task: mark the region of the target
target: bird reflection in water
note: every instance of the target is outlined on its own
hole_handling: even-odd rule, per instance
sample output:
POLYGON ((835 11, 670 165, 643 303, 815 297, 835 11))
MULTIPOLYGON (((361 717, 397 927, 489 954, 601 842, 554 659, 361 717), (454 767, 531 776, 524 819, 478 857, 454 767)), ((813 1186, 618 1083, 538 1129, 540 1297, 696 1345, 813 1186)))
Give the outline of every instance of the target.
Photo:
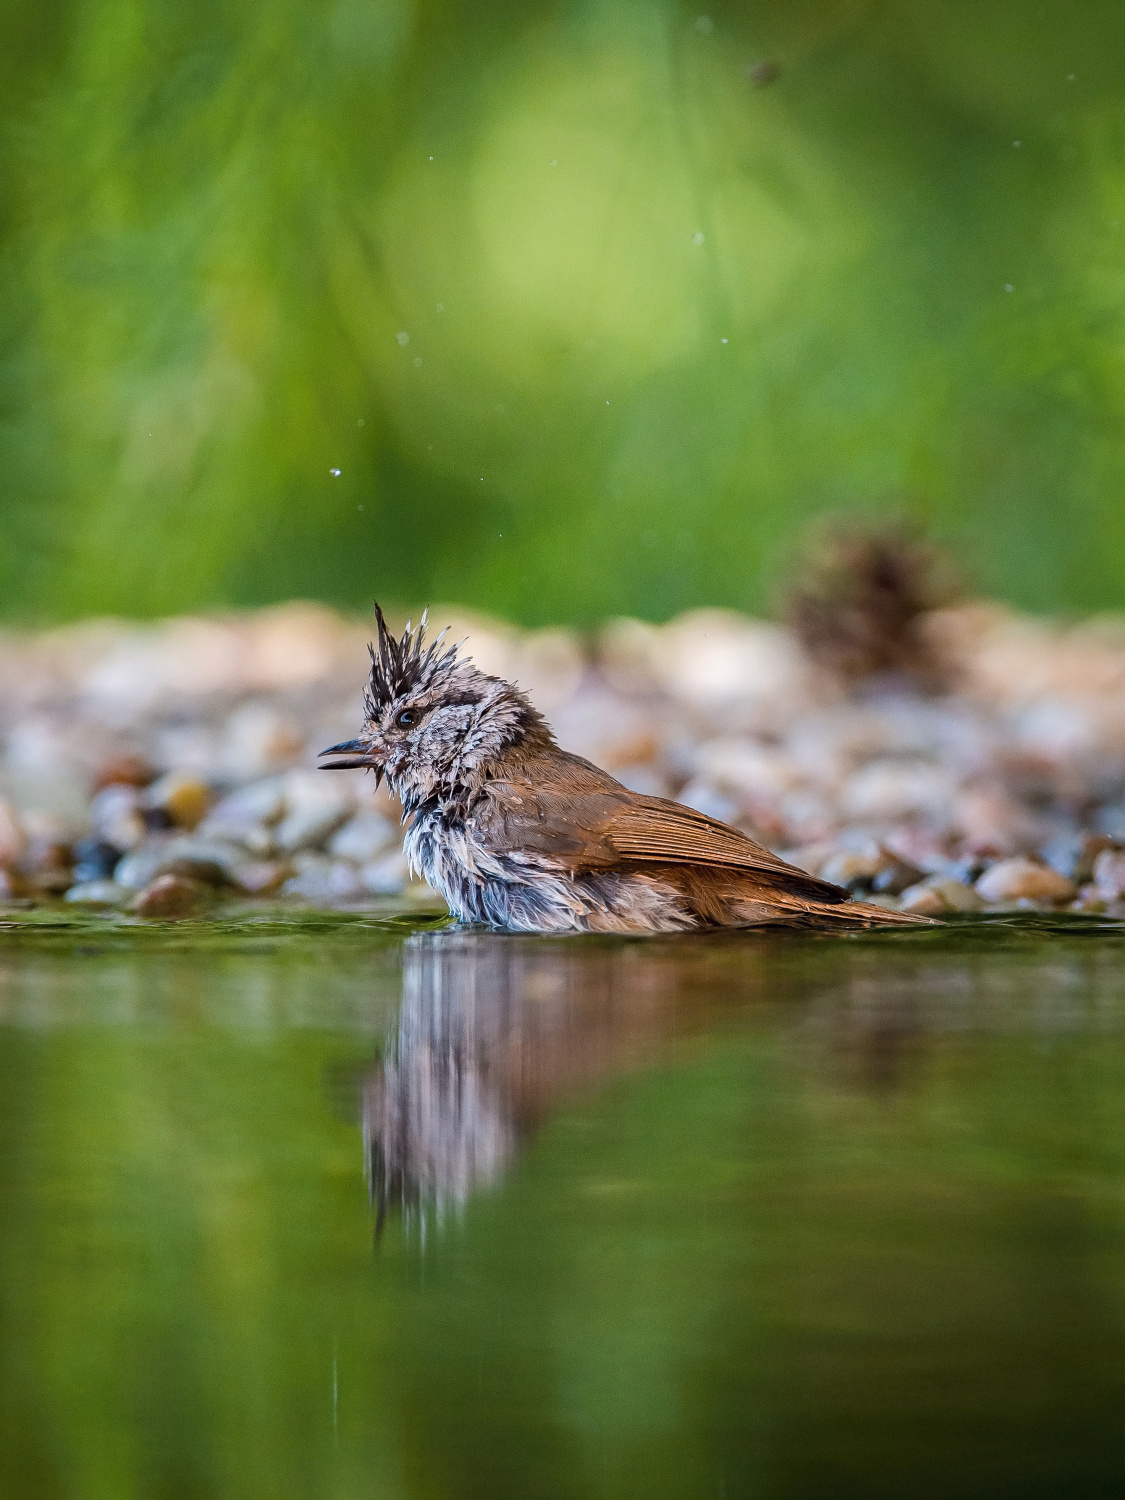
MULTIPOLYGON (((741 1010, 764 1021, 779 1039, 786 1066, 833 1075, 836 1088, 881 1093, 906 1081, 902 1071, 921 1040, 917 990, 934 988, 933 964, 920 968, 918 948, 881 937, 860 948, 830 940, 811 946, 780 936, 684 937, 636 942, 605 938, 553 939, 446 930, 415 935, 405 944, 402 1007, 382 1059, 361 1085, 362 1124, 369 1184, 380 1234, 390 1211, 400 1209, 405 1219, 432 1206, 438 1218, 502 1176, 519 1149, 560 1102, 607 1077, 664 1057, 677 1041, 703 1034, 719 1018, 741 1010)), ((939 992, 951 982, 944 965, 938 965, 939 992)))
POLYGON ((431 1203, 439 1215, 499 1178, 523 1139, 534 1132, 559 1097, 657 1050, 674 1025, 673 1000, 696 967, 689 952, 672 961, 662 945, 541 939, 449 931, 415 936, 405 946, 402 1007, 384 1057, 362 1086, 362 1122, 370 1187, 381 1232, 389 1209, 400 1207, 406 1215, 431 1203))

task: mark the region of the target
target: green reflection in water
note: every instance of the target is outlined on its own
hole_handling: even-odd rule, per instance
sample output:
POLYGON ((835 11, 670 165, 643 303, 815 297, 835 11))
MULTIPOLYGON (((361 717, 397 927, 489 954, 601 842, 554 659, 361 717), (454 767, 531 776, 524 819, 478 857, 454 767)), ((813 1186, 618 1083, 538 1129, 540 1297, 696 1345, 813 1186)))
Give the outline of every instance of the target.
POLYGON ((648 942, 516 940, 367 918, 281 918, 196 931, 41 919, 3 934, 0 959, 0 1494, 15 1496, 709 1496, 1107 1494, 1121 1491, 1125 953, 1120 933, 1093 923, 965 924, 949 932, 823 940, 766 936, 648 942), (388 1218, 378 1242, 364 1174, 365 1152, 388 1218))

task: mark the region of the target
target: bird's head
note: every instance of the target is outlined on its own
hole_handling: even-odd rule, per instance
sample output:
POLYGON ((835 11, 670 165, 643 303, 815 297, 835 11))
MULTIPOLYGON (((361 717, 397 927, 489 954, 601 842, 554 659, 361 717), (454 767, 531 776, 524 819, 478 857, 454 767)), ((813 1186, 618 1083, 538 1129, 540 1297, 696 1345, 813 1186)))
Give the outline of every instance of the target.
POLYGON ((544 719, 515 685, 483 673, 467 658, 459 658, 457 646, 444 646, 444 630, 430 645, 425 643, 426 613, 415 631, 409 621, 401 637, 391 635, 379 605, 375 605, 379 640, 370 646, 371 672, 365 696, 365 723, 357 737, 320 753, 331 758, 322 769, 365 768, 374 770, 378 782, 385 774, 391 787, 408 808, 439 792, 453 792, 489 775, 489 766, 509 749, 532 737, 551 741, 544 719))

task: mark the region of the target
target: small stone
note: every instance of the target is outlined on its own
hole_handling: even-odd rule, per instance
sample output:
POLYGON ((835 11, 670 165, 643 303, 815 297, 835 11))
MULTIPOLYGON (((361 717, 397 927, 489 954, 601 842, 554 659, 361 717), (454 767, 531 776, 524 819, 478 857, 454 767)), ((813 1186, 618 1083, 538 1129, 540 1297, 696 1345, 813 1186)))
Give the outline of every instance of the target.
POLYGON ((1078 898, 1067 908, 1072 911, 1090 914, 1104 914, 1111 904, 1095 885, 1087 885, 1080 890, 1078 898))
POLYGON ((405 889, 410 879, 409 865, 405 854, 400 850, 384 858, 365 865, 359 873, 363 887, 367 892, 377 895, 398 895, 405 889))
POLYGON ((142 810, 165 814, 171 825, 192 831, 201 821, 211 805, 213 799, 210 787, 197 776, 190 773, 172 771, 163 776, 146 790, 141 800, 142 810))
POLYGON ((323 773, 315 770, 310 772, 294 772, 284 778, 286 813, 274 832, 277 848, 290 853, 311 849, 323 844, 355 811, 351 793, 323 773))
POLYGON ((0 867, 0 902, 21 901, 27 894, 28 887, 25 881, 14 871, 0 867))
POLYGON ((948 769, 930 762, 903 758, 871 761, 851 777, 841 793, 841 807, 847 817, 868 822, 894 822, 905 817, 920 816, 937 820, 947 813, 954 790, 953 779, 948 769))
POLYGON ((196 881, 174 874, 166 874, 159 876, 141 890, 134 900, 132 909, 138 916, 155 920, 177 920, 195 914, 202 906, 206 889, 196 881))
POLYGON ((1087 834, 1076 832, 1063 834, 1048 840, 1042 847, 1041 854, 1044 861, 1059 873, 1080 885, 1090 881, 1093 877, 1095 861, 1102 851, 1114 847, 1113 839, 1101 834, 1087 834))
POLYGON ((139 755, 127 752, 115 755, 100 764, 93 774, 92 783, 95 792, 117 785, 142 789, 150 785, 156 778, 156 771, 139 755))
POLYGON ((870 852, 842 850, 835 853, 824 862, 819 872, 820 878, 833 884, 855 891, 870 889, 876 876, 888 860, 878 849, 870 852))
POLYGON ((48 836, 37 836, 30 840, 19 865, 19 872, 33 889, 48 894, 62 894, 73 884, 73 856, 71 846, 64 840, 48 836))
POLYGON ((365 887, 354 865, 345 860, 332 860, 319 856, 303 856, 300 861, 301 866, 297 874, 286 880, 282 888, 282 894, 300 896, 312 902, 331 902, 360 899, 365 893, 365 887))
POLYGON ((160 875, 173 874, 209 885, 237 884, 236 869, 245 856, 238 847, 215 840, 206 840, 190 835, 176 838, 154 840, 123 858, 114 870, 114 879, 121 885, 137 890, 146 886, 160 875))
POLYGON ((161 867, 166 855, 168 845, 166 841, 146 844, 126 854, 115 867, 113 877, 117 883, 130 890, 138 891, 149 885, 161 872, 161 867))
POLYGON ((1125 850, 1105 849, 1098 853, 1094 861, 1093 872, 1094 883, 1099 895, 1107 901, 1117 900, 1125 896, 1125 850))
POLYGON ((926 916, 940 916, 950 910, 941 892, 923 883, 908 888, 902 892, 900 899, 901 909, 907 911, 926 916))
POLYGON ((1116 841, 1125 841, 1125 804, 1107 804, 1097 809, 1093 822, 1099 832, 1116 841))
POLYGON ((914 865, 888 855, 888 861, 881 867, 872 880, 872 891, 878 894, 897 896, 923 879, 924 872, 914 865))
POLYGON ((271 777, 254 782, 225 797, 216 804, 198 826, 196 834, 239 844, 253 854, 268 855, 274 852, 273 826, 285 815, 285 800, 282 779, 271 777))
POLYGON ((292 764, 303 751, 303 739, 296 725, 274 706, 264 701, 256 700, 239 706, 227 721, 220 753, 222 769, 235 778, 258 777, 292 764))
POLYGON ((140 845, 146 837, 146 829, 140 806, 140 795, 136 787, 114 782, 100 790, 92 799, 89 808, 90 823, 96 837, 106 843, 127 851, 140 845))
POLYGON ((391 820, 372 810, 359 813, 333 835, 328 844, 328 851, 332 856, 348 858, 358 864, 370 863, 393 846, 401 843, 401 832, 391 820))
POLYGON ((64 899, 69 902, 101 907, 112 907, 123 906, 133 897, 133 893, 110 879, 95 879, 76 883, 66 893, 64 899))
POLYGON ((236 882, 240 889, 248 894, 255 895, 271 894, 281 889, 287 879, 293 875, 293 865, 284 861, 246 861, 236 866, 234 872, 236 882))
POLYGON ((18 862, 24 852, 27 840, 25 831, 15 809, 7 799, 0 797, 0 868, 11 868, 18 862))
POLYGON ((78 840, 73 849, 74 860, 73 877, 78 884, 108 880, 112 875, 124 852, 121 848, 105 840, 95 837, 78 840))
POLYGON ((1077 889, 1073 882, 1048 866, 1026 858, 1018 856, 1003 860, 994 865, 977 880, 975 889, 980 897, 989 904, 1016 902, 1023 899, 1055 905, 1071 902, 1077 896, 1077 889))
POLYGON ((940 895, 949 911, 968 912, 979 911, 983 905, 982 898, 972 886, 947 876, 935 875, 927 878, 923 884, 940 895))

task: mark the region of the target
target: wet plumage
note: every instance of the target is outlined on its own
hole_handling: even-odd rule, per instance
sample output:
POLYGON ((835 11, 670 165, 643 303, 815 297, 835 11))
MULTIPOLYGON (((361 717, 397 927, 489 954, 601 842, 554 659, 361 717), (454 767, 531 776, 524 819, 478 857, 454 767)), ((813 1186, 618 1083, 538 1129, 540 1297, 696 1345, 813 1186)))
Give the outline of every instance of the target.
POLYGON ((364 766, 385 777, 404 808, 405 849, 413 867, 445 900, 457 919, 518 931, 647 933, 768 923, 810 927, 914 925, 926 920, 854 901, 848 892, 788 864, 735 829, 670 800, 632 793, 601 768, 558 747, 545 720, 516 686, 482 672, 440 638, 426 645, 425 622, 395 638, 377 606, 378 635, 365 702, 365 725, 355 739, 327 750, 328 768, 364 766))

